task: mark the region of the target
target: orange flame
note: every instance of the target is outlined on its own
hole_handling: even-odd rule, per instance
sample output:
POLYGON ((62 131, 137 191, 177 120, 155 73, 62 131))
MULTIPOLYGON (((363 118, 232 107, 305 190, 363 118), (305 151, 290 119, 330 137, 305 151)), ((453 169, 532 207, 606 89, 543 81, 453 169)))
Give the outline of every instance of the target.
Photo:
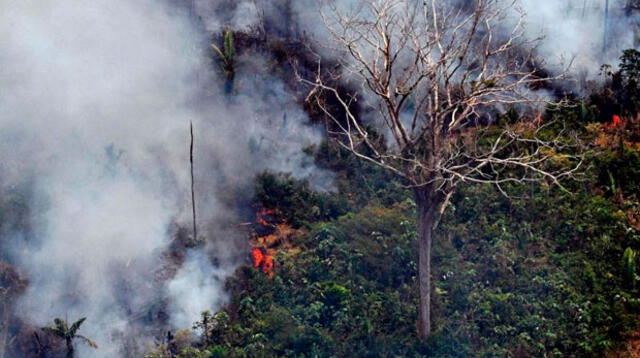
POLYGON ((256 213, 255 224, 253 227, 251 259, 254 267, 271 278, 275 277, 274 270, 274 263, 273 256, 282 245, 287 243, 295 233, 296 231, 289 226, 286 222, 279 217, 279 213, 277 209, 260 208, 256 213))
POLYGON ((618 115, 613 115, 612 119, 613 125, 614 127, 618 127, 622 125, 623 122, 622 121, 621 117, 618 115))
POLYGON ((260 267, 264 260, 264 256, 262 252, 259 248, 253 248, 251 252, 251 257, 253 265, 256 268, 260 267))
POLYGON ((272 256, 268 255, 265 255, 262 267, 262 271, 263 273, 268 275, 272 278, 274 274, 273 271, 273 261, 272 256))
POLYGON ((253 248, 251 252, 251 257, 253 266, 257 269, 259 268, 262 273, 267 275, 272 278, 274 277, 273 267, 274 265, 272 256, 268 254, 264 254, 260 248, 253 248))
POLYGON ((273 209, 271 209, 261 208, 256 215, 256 221, 261 225, 266 227, 271 225, 270 224, 270 223, 265 220, 265 217, 269 215, 275 214, 276 211, 273 209))

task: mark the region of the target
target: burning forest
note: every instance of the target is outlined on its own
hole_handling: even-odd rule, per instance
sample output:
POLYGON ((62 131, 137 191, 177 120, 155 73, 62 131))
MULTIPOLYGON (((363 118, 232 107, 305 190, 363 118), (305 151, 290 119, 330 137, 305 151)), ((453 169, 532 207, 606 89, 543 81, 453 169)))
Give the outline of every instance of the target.
POLYGON ((640 357, 640 256, 640 3, 630 0, 441 0, 93 0, 25 0, 0 3, 0 232, 0 358, 429 357, 640 357))

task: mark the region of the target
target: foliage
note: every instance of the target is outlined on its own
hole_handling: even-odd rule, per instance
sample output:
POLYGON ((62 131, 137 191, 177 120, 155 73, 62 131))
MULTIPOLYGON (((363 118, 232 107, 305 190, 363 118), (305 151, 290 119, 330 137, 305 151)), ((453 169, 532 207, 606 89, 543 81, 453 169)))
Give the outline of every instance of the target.
POLYGON ((343 196, 333 195, 322 195, 311 190, 307 182, 300 182, 295 180, 289 175, 282 174, 262 173, 256 178, 255 197, 255 205, 269 209, 273 209, 277 208, 282 218, 296 228, 303 227, 314 221, 323 220, 334 218, 345 213, 346 200, 343 196))
POLYGON ((78 339, 95 349, 99 348, 96 343, 90 339, 77 333, 87 317, 83 317, 69 326, 66 320, 59 318, 55 318, 53 326, 41 327, 42 331, 51 333, 60 338, 65 340, 67 347, 67 358, 74 358, 74 352, 73 341, 78 339))
POLYGON ((640 51, 633 49, 629 49, 624 51, 620 59, 620 65, 618 71, 613 71, 610 65, 606 65, 602 67, 603 74, 606 75, 610 83, 600 92, 592 96, 592 101, 602 109, 606 118, 611 118, 612 114, 617 114, 634 117, 640 112, 640 51))
POLYGON ((635 282, 637 275, 637 252, 629 247, 625 249, 623 255, 622 262, 624 266, 627 279, 632 282, 635 282))
POLYGON ((490 186, 465 187, 453 198, 451 211, 443 220, 434 252, 436 329, 435 336, 426 344, 418 343, 413 330, 414 301, 413 296, 416 276, 414 205, 409 197, 386 207, 373 203, 327 222, 313 225, 308 237, 300 241, 305 247, 301 253, 279 253, 276 279, 270 280, 251 268, 243 268, 229 284, 235 294, 230 316, 235 318, 221 337, 234 337, 235 340, 218 338, 217 345, 230 344, 229 357, 252 356, 243 351, 255 335, 265 336, 263 355, 267 357, 377 357, 396 356, 463 357, 471 355, 482 357, 528 356, 598 356, 615 345, 622 333, 635 328, 640 307, 636 287, 627 283, 630 264, 627 246, 635 242, 633 250, 638 250, 638 234, 630 228, 626 216, 619 215, 616 203, 592 192, 591 185, 573 195, 558 191, 533 190, 529 187, 510 189, 530 195, 530 200, 508 200, 490 186))
MULTIPOLYGON (((512 184, 502 187, 517 199, 509 199, 491 185, 460 185, 435 234, 433 266, 433 289, 434 335, 425 343, 417 339, 415 332, 417 261, 415 224, 416 206, 399 181, 378 167, 358 161, 338 146, 326 142, 315 150, 317 164, 336 173, 335 192, 317 194, 308 185, 283 174, 265 173, 257 178, 254 206, 277 210, 288 223, 305 229, 291 250, 280 250, 275 257, 275 277, 270 278, 249 265, 240 267, 227 284, 232 296, 229 304, 216 314, 205 313, 195 327, 202 335, 202 340, 180 354, 188 357, 600 357, 620 346, 628 333, 640 329, 640 288, 637 284, 637 253, 640 249, 640 203, 640 153, 636 148, 599 145, 585 159, 586 174, 579 181, 566 186, 567 191, 543 185, 512 184)), ((589 139, 593 134, 590 123, 611 121, 604 95, 627 99, 629 88, 613 91, 614 82, 606 90, 568 107, 550 108, 543 116, 548 137, 569 128, 589 139)), ((640 57, 630 54, 622 70, 629 85, 640 57)), ((502 119, 518 118, 515 108, 502 119)), ((546 153, 561 162, 563 158, 556 153, 546 153)))
POLYGON ((212 43, 211 46, 217 56, 219 62, 222 70, 226 78, 225 87, 225 93, 230 94, 233 90, 233 83, 235 76, 235 62, 236 52, 234 42, 234 35, 232 29, 225 29, 223 36, 223 43, 222 48, 212 43))

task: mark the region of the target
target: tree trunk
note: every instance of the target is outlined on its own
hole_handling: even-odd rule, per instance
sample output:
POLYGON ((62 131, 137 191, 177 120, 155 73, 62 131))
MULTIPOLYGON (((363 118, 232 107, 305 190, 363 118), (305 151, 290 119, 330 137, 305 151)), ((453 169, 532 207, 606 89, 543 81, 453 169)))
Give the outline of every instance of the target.
POLYGON ((230 95, 233 93, 235 77, 235 70, 232 69, 226 74, 224 88, 224 93, 228 95, 230 95))
POLYGON ((4 358, 5 356, 7 342, 8 338, 9 320, 9 299, 8 295, 1 295, 0 293, 0 298, 4 301, 0 303, 0 358, 4 358))
POLYGON ((417 212, 419 243, 418 279, 419 283, 419 305, 418 309, 419 315, 417 327, 418 337, 423 340, 429 337, 431 333, 431 262, 432 232, 435 221, 434 213, 436 211, 429 198, 434 196, 428 194, 428 189, 416 189, 414 196, 417 207, 417 212))
POLYGON ((191 186, 192 212, 193 226, 193 241, 197 242, 197 231, 196 210, 195 193, 194 170, 194 138, 193 125, 190 121, 190 164, 191 186))
POLYGON ((70 338, 66 338, 67 353, 66 358, 74 358, 75 354, 72 339, 70 338))

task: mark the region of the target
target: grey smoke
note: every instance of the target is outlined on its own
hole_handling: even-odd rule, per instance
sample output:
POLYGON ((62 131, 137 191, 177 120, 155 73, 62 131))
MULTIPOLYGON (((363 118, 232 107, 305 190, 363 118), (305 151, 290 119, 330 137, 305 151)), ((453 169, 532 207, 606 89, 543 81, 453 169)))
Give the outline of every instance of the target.
POLYGON ((527 29, 528 35, 532 38, 543 35, 544 39, 540 48, 542 55, 550 65, 560 68, 572 62, 571 73, 580 73, 593 79, 599 72, 600 65, 605 64, 616 65, 622 50, 635 47, 635 30, 639 20, 638 14, 628 14, 623 10, 628 0, 609 0, 610 19, 607 31, 607 47, 604 43, 605 39, 605 0, 521 0, 520 5, 526 15, 527 29))
POLYGON ((29 289, 16 306, 20 317, 38 327, 49 323, 55 317, 77 318, 88 316, 82 332, 97 341, 101 349, 79 348, 80 357, 122 357, 122 338, 134 333, 139 344, 153 343, 143 317, 149 308, 168 304, 171 323, 177 328, 188 328, 202 310, 219 308, 225 299, 223 281, 243 258, 244 234, 233 226, 238 220, 233 204, 234 196, 248 198, 254 174, 264 170, 286 170, 325 189, 330 188, 331 175, 314 167, 312 162, 300 150, 321 140, 321 131, 305 125, 306 117, 282 82, 270 76, 264 63, 240 59, 240 66, 253 75, 239 74, 235 98, 229 99, 216 88, 218 80, 211 64, 198 49, 205 39, 194 30, 186 13, 157 0, 107 0, 83 1, 27 0, 2 3, 0 14, 0 163, 3 191, 25 182, 33 183, 34 196, 31 234, 16 232, 2 240, 11 242, 11 257, 30 279, 29 289), (196 182, 200 222, 206 246, 188 253, 181 267, 172 270, 164 255, 176 237, 175 224, 187 226, 189 218, 188 133, 189 121, 196 127, 196 182))
MULTIPOLYGON (((513 14, 514 20, 524 13, 527 36, 531 39, 543 37, 539 53, 551 70, 562 71, 571 63, 570 73, 574 75, 578 74, 592 79, 596 77, 602 64, 616 65, 623 49, 638 48, 637 38, 640 30, 640 15, 637 11, 629 13, 624 10, 629 0, 609 0, 609 21, 606 33, 607 43, 605 47, 605 0, 516 0, 513 14)), ((316 35, 316 40, 321 41, 327 37, 325 26, 318 17, 320 8, 329 3, 344 12, 355 10, 362 0, 329 0, 313 1, 301 0, 292 2, 303 29, 306 33, 316 35)), ((496 0, 508 6, 513 0, 496 0)))
POLYGON ((200 313, 206 309, 213 309, 220 306, 225 302, 226 296, 224 292, 220 289, 223 284, 222 279, 231 274, 233 266, 225 266, 212 268, 209 262, 208 256, 201 251, 193 251, 189 253, 187 261, 174 278, 168 283, 168 291, 173 299, 170 303, 172 315, 171 320, 174 327, 188 328, 197 320, 200 313))
MULTIPOLYGON (((572 61, 574 72, 584 72, 597 73, 601 64, 606 63, 615 64, 621 50, 636 47, 634 27, 640 23, 639 14, 628 14, 624 10, 628 0, 610 0, 610 19, 608 31, 608 46, 604 52, 605 27, 604 14, 605 0, 518 0, 514 9, 514 17, 525 14, 527 32, 530 38, 544 37, 540 54, 547 59, 548 63, 560 69, 572 61)), ((332 5, 345 12, 352 11, 367 1, 359 0, 272 0, 268 1, 248 0, 237 1, 219 0, 195 0, 197 9, 210 30, 217 31, 225 27, 243 30, 260 28, 265 21, 282 22, 284 8, 291 7, 297 36, 304 31, 309 35, 316 35, 315 41, 323 41, 327 36, 326 29, 319 16, 320 10, 323 6, 332 5), (222 8, 229 9, 227 17, 215 16, 222 8)), ((507 5, 511 4, 512 0, 497 0, 507 5)))
MULTIPOLYGON (((171 323, 178 328, 187 328, 203 309, 217 309, 226 299, 222 284, 243 257, 243 233, 234 226, 238 216, 232 203, 238 196, 249 197, 253 175, 265 169, 288 171, 311 181, 319 190, 330 190, 332 175, 313 166, 313 161, 300 150, 322 139, 321 130, 303 124, 307 118, 284 83, 270 74, 268 60, 254 53, 240 59, 235 95, 228 98, 214 84, 221 82, 199 48, 207 40, 195 31, 186 14, 158 0, 102 0, 86 1, 27 0, 2 2, 0 9, 0 174, 3 191, 29 181, 34 189, 32 233, 11 232, 12 257, 29 277, 31 286, 18 305, 20 317, 39 327, 55 317, 89 317, 82 331, 99 342, 100 350, 80 349, 81 357, 119 357, 121 335, 134 331, 142 343, 152 342, 139 315, 152 306, 168 304, 171 323), (196 182, 201 229, 207 241, 203 248, 190 251, 178 269, 167 269, 164 256, 175 237, 175 225, 189 223, 188 130, 189 121, 196 127, 196 182)), ((553 65, 573 58, 577 70, 595 73, 602 62, 614 63, 620 49, 633 46, 633 33, 622 31, 637 19, 620 12, 621 2, 612 0, 611 49, 602 55, 603 25, 602 1, 522 0, 521 6, 527 14, 529 36, 546 35, 542 51, 553 65)), ((319 1, 262 1, 196 0, 195 11, 212 33, 227 27, 247 31, 271 22, 277 31, 305 34, 320 42, 327 33, 318 15, 319 1), (291 5, 293 22, 281 21, 281 11, 291 5)), ((355 1, 335 1, 343 9, 351 8, 355 1)))
POLYGON ((229 27, 237 31, 248 31, 255 27, 260 16, 258 1, 261 3, 265 1, 253 0, 243 0, 237 1, 217 0, 213 1, 205 0, 193 0, 194 8, 196 13, 200 19, 205 25, 206 29, 211 32, 216 32, 225 27, 229 27))

